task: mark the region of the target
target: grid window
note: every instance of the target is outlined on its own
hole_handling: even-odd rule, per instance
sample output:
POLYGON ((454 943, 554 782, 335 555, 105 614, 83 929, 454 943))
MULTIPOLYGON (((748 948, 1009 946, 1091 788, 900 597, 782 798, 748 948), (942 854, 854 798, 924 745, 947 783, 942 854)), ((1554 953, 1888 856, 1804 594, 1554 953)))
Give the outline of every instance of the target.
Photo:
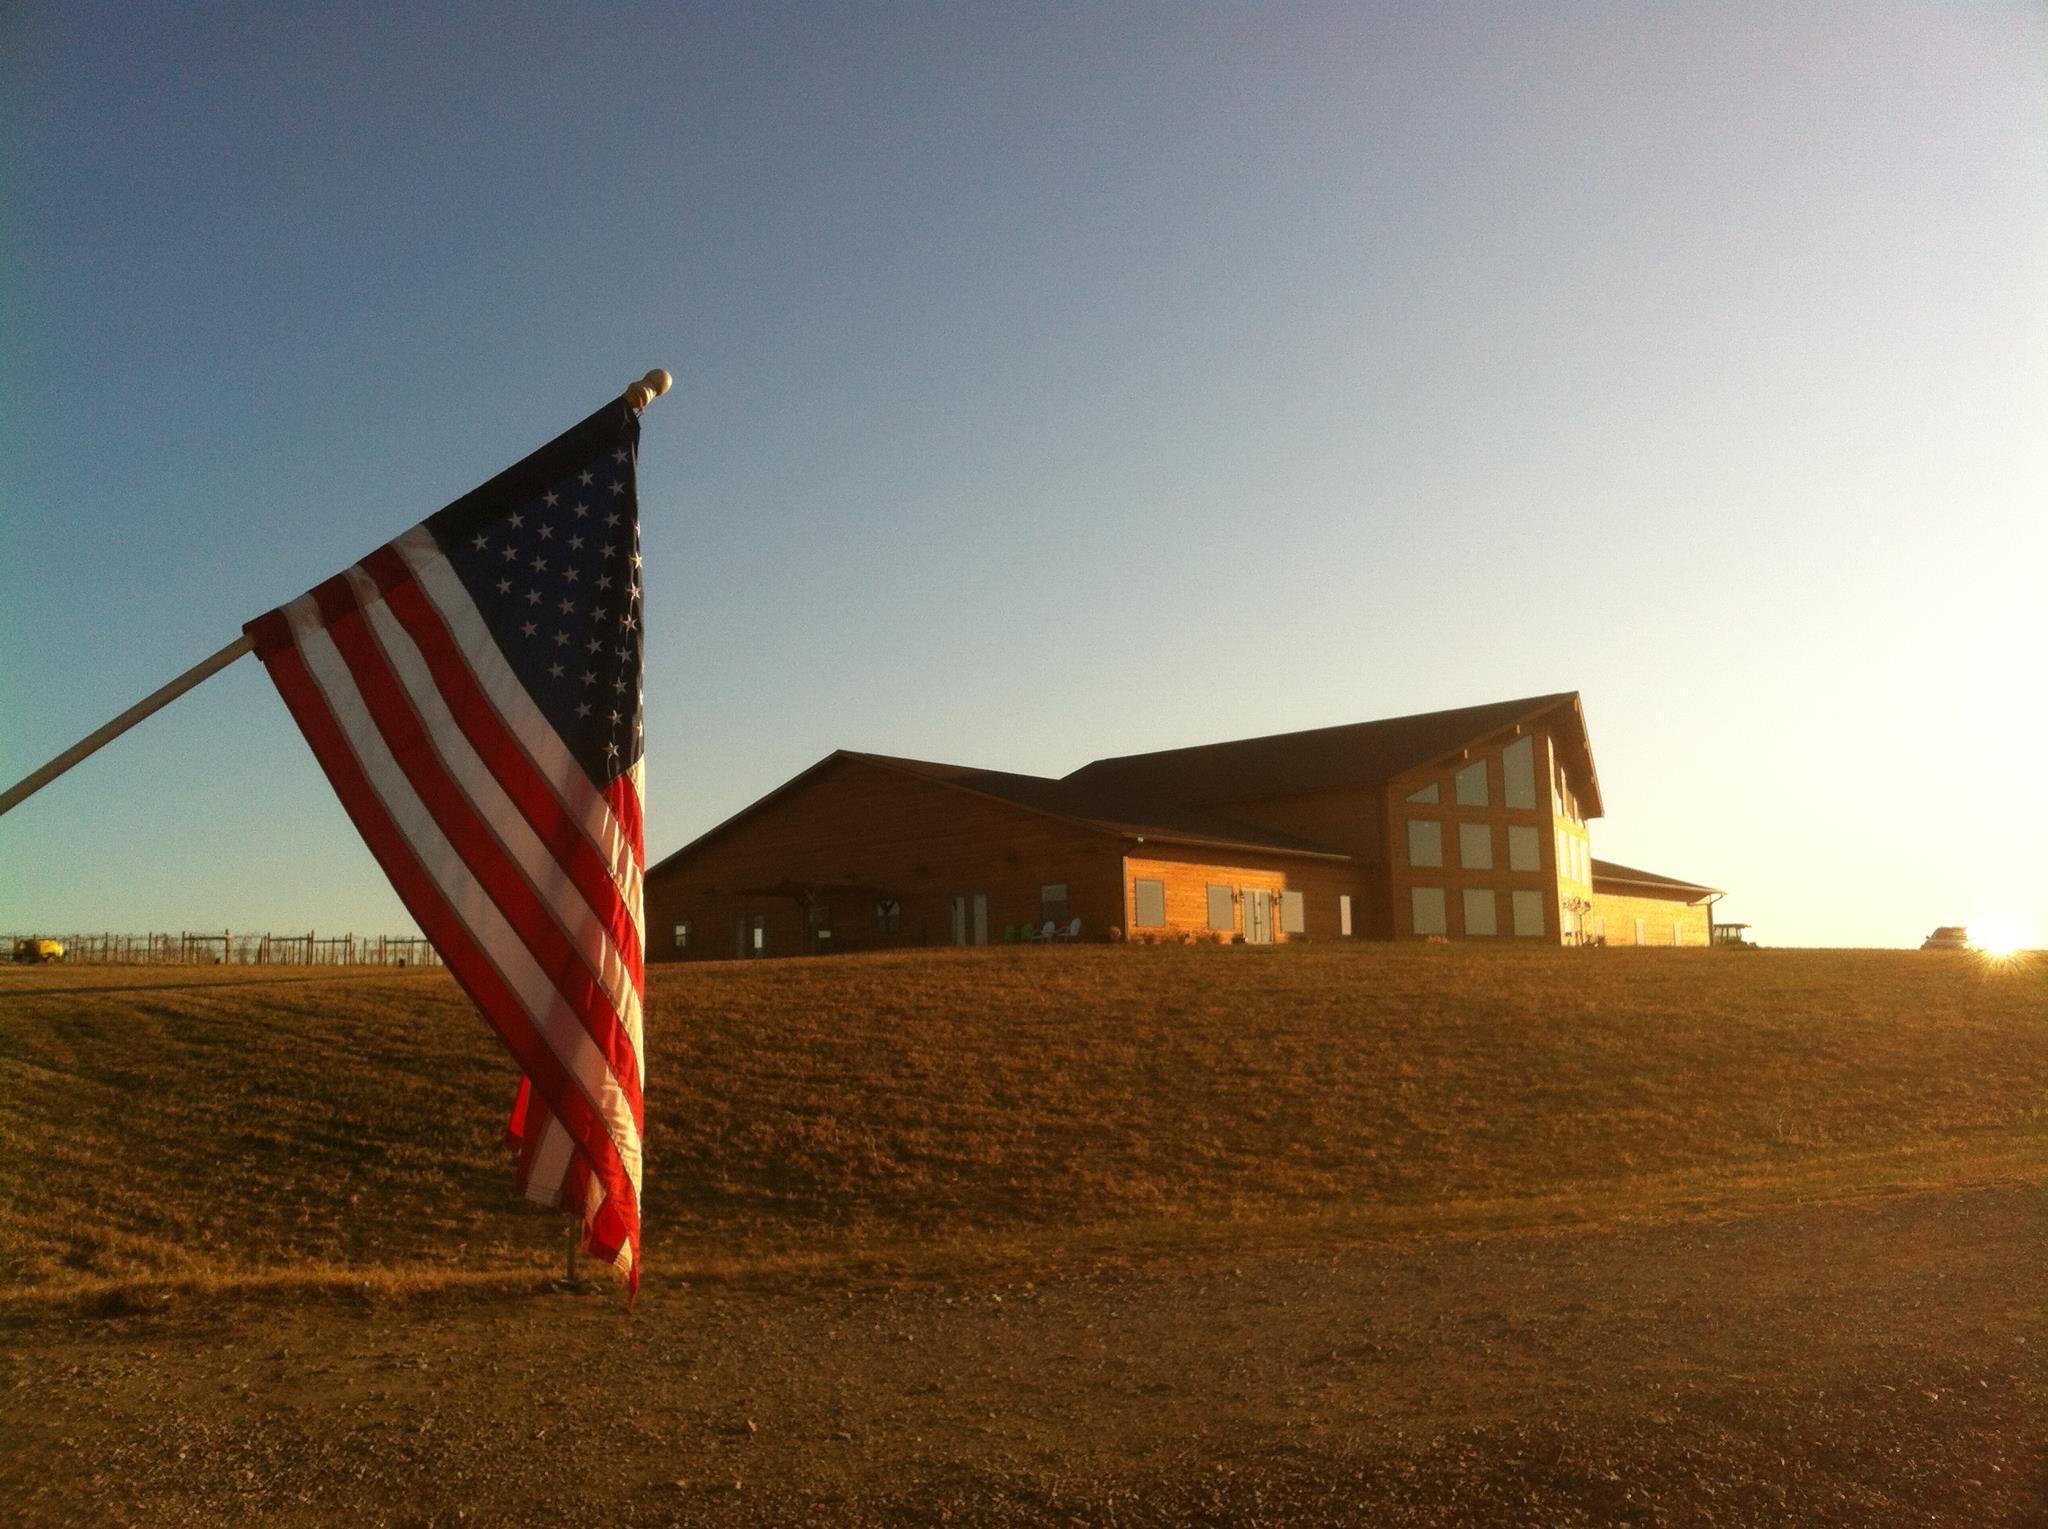
POLYGON ((1207 895, 1207 927, 1212 931, 1223 932, 1235 930, 1234 892, 1229 884, 1208 884, 1206 889, 1207 895))
POLYGON ((1410 793, 1404 799, 1411 803, 1436 805, 1440 803, 1440 789, 1438 784, 1433 782, 1410 793))
POLYGON ((1515 890, 1512 894, 1513 933, 1519 937, 1542 937, 1545 932, 1542 892, 1534 890, 1515 890))
POLYGON ((1540 844, 1537 827, 1530 825, 1512 825, 1507 830, 1509 862, 1509 870, 1519 872, 1540 872, 1540 844))
POLYGON ((1466 869, 1491 869, 1493 865, 1492 841, 1490 826, 1484 823, 1460 823, 1459 828, 1460 866, 1466 869))
POLYGON ((1136 879, 1134 883, 1134 923, 1135 927, 1156 928, 1165 926, 1164 881, 1159 879, 1136 879))
POLYGON ((1457 806, 1487 806, 1489 802, 1487 778, 1487 761, 1482 758, 1472 762, 1459 770, 1454 777, 1454 795, 1457 806))
POLYGON ((1408 862, 1411 867, 1441 867, 1443 863, 1442 824, 1435 820, 1410 819, 1408 823, 1408 862))
POLYGON ((673 933, 674 949, 679 950, 686 950, 689 946, 690 926, 688 922, 679 922, 674 925, 673 933))
POLYGON ((1488 888, 1467 888, 1462 893, 1464 926, 1466 936, 1493 936, 1497 934, 1497 900, 1495 890, 1488 888))
POLYGON ((1439 887, 1412 887, 1411 892, 1411 914, 1412 932, 1419 936, 1447 934, 1445 891, 1439 887))

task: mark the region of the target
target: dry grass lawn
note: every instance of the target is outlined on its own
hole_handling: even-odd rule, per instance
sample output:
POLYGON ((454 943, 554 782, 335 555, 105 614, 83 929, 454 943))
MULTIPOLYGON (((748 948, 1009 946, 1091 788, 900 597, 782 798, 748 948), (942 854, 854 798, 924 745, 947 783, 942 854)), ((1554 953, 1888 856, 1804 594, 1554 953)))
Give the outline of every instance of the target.
MULTIPOLYGON (((2042 1182, 2048 1157, 2048 967, 1991 968, 1973 957, 1880 952, 1556 951, 1367 945, 1357 947, 1008 949, 657 969, 650 1000, 648 1279, 851 1259, 948 1259, 1302 1232, 1488 1229, 1552 1221, 1609 1223, 1930 1186, 2042 1182)), ((443 973, 143 967, 0 971, 0 1301, 31 1309, 284 1283, 412 1286, 530 1278, 557 1261, 553 1222, 517 1208, 499 1143, 513 1072, 443 973)))

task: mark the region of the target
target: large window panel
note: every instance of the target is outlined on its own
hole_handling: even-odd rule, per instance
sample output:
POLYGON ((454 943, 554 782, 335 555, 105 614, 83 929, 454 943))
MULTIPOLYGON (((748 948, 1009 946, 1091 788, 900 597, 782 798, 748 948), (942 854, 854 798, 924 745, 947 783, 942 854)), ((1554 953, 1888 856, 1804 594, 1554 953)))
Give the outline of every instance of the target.
POLYGON ((1513 933, 1519 937, 1542 937, 1545 933, 1544 894, 1536 890, 1514 890, 1512 896, 1513 933))
POLYGON ((1443 861, 1442 824, 1435 820, 1409 819, 1408 824, 1408 862, 1411 867, 1442 867, 1443 861))
POLYGON ((1506 747, 1502 754, 1504 805, 1511 810, 1535 810, 1537 806, 1533 736, 1524 736, 1506 747))
POLYGON ((1509 870, 1519 872, 1536 872, 1541 870, 1539 829, 1533 825, 1512 825, 1507 828, 1509 863, 1509 870))
POLYGON ((1493 850, 1490 824, 1482 823, 1460 823, 1459 828, 1460 866, 1466 869, 1491 869, 1493 865, 1493 850))
POLYGON ((1283 934, 1295 935, 1305 933, 1305 910, 1303 893, 1293 890, 1283 890, 1280 895, 1281 930, 1283 934))
POLYGON ((1408 793, 1404 800, 1411 803, 1436 805, 1440 803, 1440 790, 1438 784, 1432 783, 1408 793))
POLYGON ((1236 924, 1233 888, 1227 884, 1207 884, 1207 926, 1211 931, 1225 932, 1234 930, 1236 924))
POLYGON ((1493 936, 1497 934, 1497 896, 1492 888, 1466 888, 1462 893, 1464 932, 1467 936, 1493 936))
POLYGON ((1489 805, 1489 800, 1486 759, 1482 758, 1473 761, 1456 772, 1454 779, 1454 798, 1457 805, 1483 807, 1489 805))
POLYGON ((1411 892, 1411 915, 1412 931, 1416 936, 1447 934, 1445 890, 1440 887, 1412 887, 1411 892))
POLYGON ((1141 878, 1134 880, 1134 902, 1133 921, 1135 927, 1148 928, 1165 927, 1164 881, 1159 879, 1141 878))

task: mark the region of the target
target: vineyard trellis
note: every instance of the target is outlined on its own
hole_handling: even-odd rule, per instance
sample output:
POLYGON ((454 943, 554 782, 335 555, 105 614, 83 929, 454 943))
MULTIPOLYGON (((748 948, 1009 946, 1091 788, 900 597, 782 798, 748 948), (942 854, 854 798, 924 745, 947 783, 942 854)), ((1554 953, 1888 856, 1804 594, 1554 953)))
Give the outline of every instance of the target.
MULTIPOLYGON (((167 964, 436 966, 441 960, 427 939, 414 936, 317 935, 317 931, 289 934, 224 932, 78 933, 56 936, 65 946, 64 962, 86 964, 167 964)), ((26 936, 0 935, 0 951, 12 953, 26 936)))

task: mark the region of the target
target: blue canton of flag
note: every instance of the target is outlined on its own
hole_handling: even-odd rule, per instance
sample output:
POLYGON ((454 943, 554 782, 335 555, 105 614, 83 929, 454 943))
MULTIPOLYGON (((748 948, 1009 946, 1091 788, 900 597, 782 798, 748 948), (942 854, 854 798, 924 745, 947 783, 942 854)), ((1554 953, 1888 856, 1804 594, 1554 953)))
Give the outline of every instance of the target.
POLYGON ((642 716, 643 622, 635 442, 607 446, 548 484, 515 500, 451 506, 426 522, 522 683, 588 774, 600 787, 630 767, 643 752, 642 716))

